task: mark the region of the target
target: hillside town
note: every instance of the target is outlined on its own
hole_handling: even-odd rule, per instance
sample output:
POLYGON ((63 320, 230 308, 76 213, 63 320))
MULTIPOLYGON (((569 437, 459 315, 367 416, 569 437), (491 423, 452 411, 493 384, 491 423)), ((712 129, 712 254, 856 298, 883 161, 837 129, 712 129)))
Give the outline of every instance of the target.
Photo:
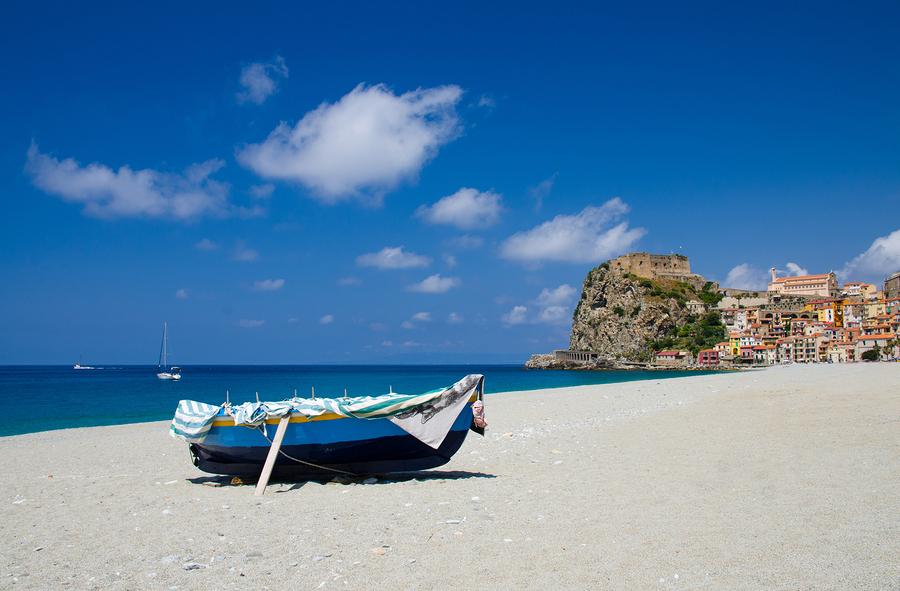
POLYGON ((799 363, 846 363, 900 359, 900 272, 894 272, 880 284, 852 281, 840 283, 836 273, 780 276, 776 268, 770 269, 767 289, 758 291, 725 287, 692 271, 689 257, 679 254, 658 254, 634 251, 601 264, 587 274, 579 303, 574 314, 569 348, 532 356, 525 366, 540 369, 726 369, 799 363))
POLYGON ((880 285, 849 280, 840 286, 835 273, 779 277, 773 267, 766 293, 724 289, 720 292, 724 295, 714 306, 700 301, 687 302, 693 313, 718 312, 726 328, 728 337, 711 348, 701 350, 694 356, 690 351, 665 350, 656 352, 656 362, 661 365, 707 367, 764 366, 793 363, 846 363, 862 361, 893 360, 900 358, 900 272, 892 274, 880 285))

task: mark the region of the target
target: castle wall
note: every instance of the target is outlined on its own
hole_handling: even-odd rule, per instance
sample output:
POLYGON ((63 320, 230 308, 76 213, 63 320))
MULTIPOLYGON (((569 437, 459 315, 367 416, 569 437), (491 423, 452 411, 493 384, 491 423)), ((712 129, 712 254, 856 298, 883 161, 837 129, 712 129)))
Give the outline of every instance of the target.
POLYGON ((884 283, 884 296, 889 299, 891 298, 900 297, 900 271, 890 276, 884 283))
POLYGON ((624 255, 612 260, 611 267, 621 271, 650 279, 663 278, 675 278, 681 276, 692 276, 689 260, 687 256, 677 254, 659 255, 641 252, 624 255))

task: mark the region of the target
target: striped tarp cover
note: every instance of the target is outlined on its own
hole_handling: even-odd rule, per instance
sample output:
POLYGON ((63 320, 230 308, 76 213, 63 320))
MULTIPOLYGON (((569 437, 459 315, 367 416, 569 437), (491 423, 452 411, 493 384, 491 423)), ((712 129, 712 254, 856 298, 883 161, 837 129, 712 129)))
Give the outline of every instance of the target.
POLYGON ((215 418, 224 408, 224 413, 232 417, 236 426, 257 427, 267 419, 278 418, 293 413, 312 418, 328 413, 362 419, 373 419, 390 417, 409 411, 433 401, 451 392, 473 391, 483 377, 478 374, 470 374, 451 386, 413 395, 393 393, 377 396, 308 399, 298 398, 275 402, 248 402, 238 405, 225 405, 219 406, 188 400, 180 401, 170 428, 170 435, 188 442, 203 442, 215 418))
POLYGON ((181 400, 178 405, 170 429, 171 435, 189 442, 202 442, 212 425, 214 419, 222 407, 205 403, 189 400, 181 400))

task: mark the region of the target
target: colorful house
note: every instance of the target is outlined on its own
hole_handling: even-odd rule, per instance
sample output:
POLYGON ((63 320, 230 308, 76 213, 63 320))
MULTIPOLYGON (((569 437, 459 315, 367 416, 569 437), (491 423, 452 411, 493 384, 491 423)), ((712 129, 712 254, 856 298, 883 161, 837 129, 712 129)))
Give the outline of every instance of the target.
POLYGON ((889 345, 893 343, 895 336, 893 333, 882 333, 878 334, 861 335, 856 343, 856 358, 861 359, 864 352, 873 349, 877 346, 886 353, 890 354, 888 352, 890 348, 889 345))
POLYGON ((873 297, 877 294, 878 289, 876 285, 863 282, 857 282, 848 282, 843 285, 842 293, 848 296, 857 296, 866 299, 873 297))
POLYGON ((705 349, 698 352, 697 362, 698 366, 711 367, 719 365, 719 352, 715 349, 705 349))
POLYGON ((842 326, 843 322, 843 301, 840 299, 828 298, 826 299, 811 300, 805 304, 804 309, 806 311, 814 312, 820 322, 832 323, 836 326, 842 326))
POLYGON ((729 341, 730 353, 733 357, 737 357, 740 355, 741 337, 740 333, 736 332, 729 333, 729 341))
POLYGON ((714 346, 714 350, 716 351, 718 355, 720 360, 727 356, 731 355, 731 347, 729 342, 719 342, 714 346))
POLYGON ((778 349, 776 345, 772 344, 764 345, 764 349, 759 351, 758 355, 763 361, 764 365, 774 365, 778 363, 778 349))

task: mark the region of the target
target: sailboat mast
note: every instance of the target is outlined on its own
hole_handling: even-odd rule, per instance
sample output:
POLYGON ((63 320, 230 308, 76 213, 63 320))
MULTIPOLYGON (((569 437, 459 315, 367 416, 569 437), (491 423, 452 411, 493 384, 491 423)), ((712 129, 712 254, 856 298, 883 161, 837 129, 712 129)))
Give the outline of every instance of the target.
POLYGON ((163 366, 165 369, 168 365, 167 360, 167 321, 164 322, 163 357, 163 366))

